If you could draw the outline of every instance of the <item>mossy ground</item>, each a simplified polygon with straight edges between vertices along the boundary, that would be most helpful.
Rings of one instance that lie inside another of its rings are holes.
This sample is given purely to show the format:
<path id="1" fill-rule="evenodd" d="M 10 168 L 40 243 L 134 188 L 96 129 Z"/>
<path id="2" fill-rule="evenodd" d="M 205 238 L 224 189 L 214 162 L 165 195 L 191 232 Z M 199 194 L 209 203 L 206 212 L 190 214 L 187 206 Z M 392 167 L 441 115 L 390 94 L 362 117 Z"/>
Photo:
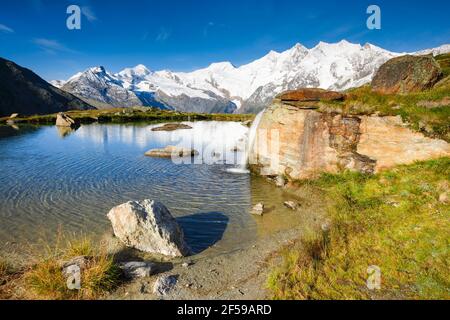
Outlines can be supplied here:
<path id="1" fill-rule="evenodd" d="M 440 195 L 449 192 L 450 178 L 450 158 L 443 158 L 400 167 L 372 176 L 349 172 L 337 175 L 326 174 L 316 181 L 306 182 L 322 190 L 332 201 L 329 211 L 331 221 L 329 230 L 300 241 L 282 252 L 284 263 L 271 273 L 268 284 L 275 299 L 450 299 L 450 256 L 449 251 L 450 205 L 439 200 Z M 365 284 L 368 277 L 367 268 L 374 265 L 381 269 L 381 290 L 370 291 Z"/>

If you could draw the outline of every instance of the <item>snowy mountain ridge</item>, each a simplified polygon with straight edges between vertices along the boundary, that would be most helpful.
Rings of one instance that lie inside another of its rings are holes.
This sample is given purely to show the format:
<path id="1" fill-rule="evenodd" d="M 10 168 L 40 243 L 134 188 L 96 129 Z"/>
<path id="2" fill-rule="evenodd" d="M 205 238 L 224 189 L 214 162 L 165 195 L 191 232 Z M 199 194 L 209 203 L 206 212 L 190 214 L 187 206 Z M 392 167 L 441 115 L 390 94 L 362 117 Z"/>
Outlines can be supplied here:
<path id="1" fill-rule="evenodd" d="M 75 75 L 66 81 L 53 81 L 52 84 L 83 98 L 115 106 L 152 105 L 183 111 L 210 112 L 255 112 L 267 105 L 275 95 L 283 91 L 303 87 L 314 87 L 333 90 L 342 90 L 363 85 L 371 81 L 378 68 L 388 60 L 408 53 L 395 53 L 370 44 L 354 44 L 344 40 L 337 43 L 329 43 L 321 42 L 311 49 L 299 44 L 283 52 L 270 51 L 266 56 L 236 68 L 231 62 L 212 63 L 208 67 L 191 72 L 153 71 L 141 64 L 131 68 L 127 68 L 115 74 L 108 73 L 103 67 L 91 68 Z M 415 55 L 430 54 L 435 55 L 450 52 L 450 44 L 409 54 Z"/>

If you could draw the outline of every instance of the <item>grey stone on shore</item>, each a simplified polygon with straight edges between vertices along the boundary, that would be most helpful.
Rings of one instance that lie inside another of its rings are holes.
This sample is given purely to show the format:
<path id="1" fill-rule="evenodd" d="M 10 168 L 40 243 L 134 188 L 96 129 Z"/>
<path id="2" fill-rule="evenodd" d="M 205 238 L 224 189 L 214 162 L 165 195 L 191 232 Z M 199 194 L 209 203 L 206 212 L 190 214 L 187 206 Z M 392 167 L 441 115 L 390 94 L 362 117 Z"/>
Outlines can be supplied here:
<path id="1" fill-rule="evenodd" d="M 138 261 L 132 261 L 130 262 L 120 263 L 119 266 L 123 272 L 126 277 L 131 279 L 138 278 L 143 278 L 151 276 L 154 272 L 155 266 L 154 264 L 150 262 Z"/>
<path id="2" fill-rule="evenodd" d="M 174 288 L 177 283 L 177 277 L 173 275 L 165 275 L 158 277 L 158 278 L 155 283 L 153 289 L 153 293 L 159 296 L 164 296 L 168 294 L 170 290 Z"/>
<path id="3" fill-rule="evenodd" d="M 126 246 L 150 253 L 155 253 L 175 257 L 185 256 L 189 255 L 190 251 L 184 239 L 184 235 L 182 230 L 167 208 L 160 202 L 146 199 L 142 201 L 131 201 L 115 207 L 110 211 L 107 215 L 112 224 L 115 236 L 121 240 Z"/>

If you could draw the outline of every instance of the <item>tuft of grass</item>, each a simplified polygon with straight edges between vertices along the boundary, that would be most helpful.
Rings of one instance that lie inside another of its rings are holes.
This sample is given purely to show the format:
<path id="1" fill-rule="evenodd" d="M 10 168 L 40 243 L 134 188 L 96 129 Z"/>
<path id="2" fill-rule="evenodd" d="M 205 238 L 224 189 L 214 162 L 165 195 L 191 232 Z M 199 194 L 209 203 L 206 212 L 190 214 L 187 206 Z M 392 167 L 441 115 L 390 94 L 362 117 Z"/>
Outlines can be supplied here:
<path id="1" fill-rule="evenodd" d="M 10 299 L 14 296 L 12 288 L 14 287 L 13 283 L 17 278 L 18 274 L 7 261 L 0 259 L 0 300 Z"/>
<path id="2" fill-rule="evenodd" d="M 302 240 L 294 247 L 285 249 L 282 253 L 284 263 L 270 274 L 268 284 L 274 299 L 450 299 L 450 261 L 448 232 L 450 225 L 450 204 L 439 201 L 440 194 L 449 192 L 450 178 L 450 158 L 443 158 L 400 167 L 372 176 L 349 172 L 336 175 L 326 174 L 312 184 L 323 190 L 333 202 L 328 212 L 332 221 L 330 229 L 316 237 Z M 374 265 L 381 269 L 381 290 L 372 291 L 367 288 L 366 283 L 368 277 L 367 268 Z"/>
<path id="3" fill-rule="evenodd" d="M 66 240 L 62 247 L 59 240 L 54 246 L 48 246 L 45 256 L 41 257 L 37 263 L 24 273 L 23 278 L 24 291 L 28 294 L 27 298 L 36 299 L 64 300 L 71 299 L 96 299 L 115 289 L 121 282 L 121 270 L 114 262 L 114 257 L 108 254 L 105 249 L 96 247 L 92 240 L 84 237 L 78 240 Z M 67 279 L 63 273 L 62 266 L 64 262 L 79 256 L 84 256 L 88 259 L 86 265 L 81 271 L 81 290 L 70 290 L 67 285 Z"/>

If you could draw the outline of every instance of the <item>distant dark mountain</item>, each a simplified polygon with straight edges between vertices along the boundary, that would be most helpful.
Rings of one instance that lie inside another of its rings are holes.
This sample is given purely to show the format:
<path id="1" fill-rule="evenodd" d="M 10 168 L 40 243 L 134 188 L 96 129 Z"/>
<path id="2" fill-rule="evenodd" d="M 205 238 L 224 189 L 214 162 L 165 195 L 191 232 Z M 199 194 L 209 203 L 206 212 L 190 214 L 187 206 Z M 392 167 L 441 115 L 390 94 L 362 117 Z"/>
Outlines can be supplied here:
<path id="1" fill-rule="evenodd" d="M 71 94 L 57 88 L 48 83 L 33 72 L 14 63 L 8 60 L 0 58 L 0 116 L 7 116 L 13 113 L 18 113 L 22 115 L 47 114 L 63 111 L 72 110 L 80 110 L 95 109 L 94 107 L 83 101 Z"/>

